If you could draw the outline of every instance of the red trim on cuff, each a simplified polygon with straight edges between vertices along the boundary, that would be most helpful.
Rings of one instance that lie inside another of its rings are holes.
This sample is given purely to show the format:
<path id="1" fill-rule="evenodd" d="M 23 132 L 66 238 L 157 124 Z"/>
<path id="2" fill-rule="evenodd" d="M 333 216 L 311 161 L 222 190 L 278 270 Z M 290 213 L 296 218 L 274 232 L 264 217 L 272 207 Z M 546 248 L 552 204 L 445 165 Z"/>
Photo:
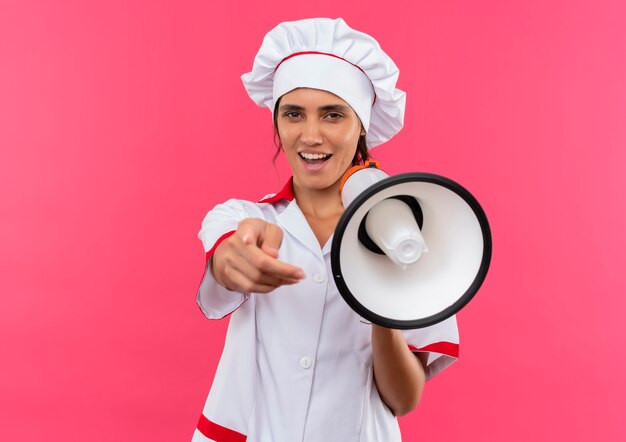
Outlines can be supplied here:
<path id="1" fill-rule="evenodd" d="M 226 233 L 219 237 L 211 249 L 207 252 L 206 253 L 206 257 L 205 262 L 208 262 L 212 255 L 215 251 L 218 246 L 226 239 L 231 236 L 237 231 L 233 230 Z"/>
<path id="2" fill-rule="evenodd" d="M 209 420 L 202 414 L 201 415 L 196 428 L 206 437 L 218 442 L 244 442 L 247 440 L 247 436 L 235 431 L 217 424 Z"/>
<path id="3" fill-rule="evenodd" d="M 407 346 L 413 352 L 433 352 L 443 354 L 451 357 L 458 358 L 459 356 L 459 344 L 448 342 L 443 341 L 430 344 L 423 347 L 416 347 L 412 345 Z"/>

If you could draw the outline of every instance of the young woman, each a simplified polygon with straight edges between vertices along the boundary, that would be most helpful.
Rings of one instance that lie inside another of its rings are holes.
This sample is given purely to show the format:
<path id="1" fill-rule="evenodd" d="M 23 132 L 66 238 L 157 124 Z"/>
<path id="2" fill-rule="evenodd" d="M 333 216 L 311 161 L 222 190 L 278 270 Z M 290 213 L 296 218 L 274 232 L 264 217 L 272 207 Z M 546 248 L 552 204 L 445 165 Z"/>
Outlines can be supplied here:
<path id="1" fill-rule="evenodd" d="M 193 441 L 399 441 L 400 435 L 396 417 L 414 409 L 420 400 L 425 380 L 447 367 L 458 355 L 458 333 L 454 317 L 432 327 L 404 332 L 366 323 L 342 300 L 331 276 L 330 248 L 333 231 L 344 210 L 340 197 L 340 180 L 348 168 L 368 158 L 368 149 L 389 139 L 402 128 L 406 95 L 395 87 L 399 70 L 372 37 L 349 28 L 343 20 L 312 19 L 280 24 L 266 35 L 251 72 L 241 77 L 252 100 L 273 110 L 275 128 L 293 175 L 283 189 L 256 202 L 230 200 L 208 212 L 199 235 L 207 252 L 207 267 L 196 299 L 207 318 L 216 319 L 231 315 L 225 346 L 211 391 L 194 435 Z"/>

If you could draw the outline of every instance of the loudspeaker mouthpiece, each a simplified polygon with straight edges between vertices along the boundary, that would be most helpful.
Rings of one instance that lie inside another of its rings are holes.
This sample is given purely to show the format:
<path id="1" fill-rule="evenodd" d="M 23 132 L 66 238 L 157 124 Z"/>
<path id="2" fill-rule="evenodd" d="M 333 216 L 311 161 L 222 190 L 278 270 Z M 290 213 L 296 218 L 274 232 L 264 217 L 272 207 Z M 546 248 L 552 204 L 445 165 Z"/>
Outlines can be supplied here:
<path id="1" fill-rule="evenodd" d="M 366 189 L 384 179 L 390 177 L 387 173 L 376 167 L 373 162 L 371 166 L 358 166 L 354 167 L 348 171 L 348 177 L 342 186 L 341 191 L 342 204 L 347 208 L 352 202 L 352 201 Z"/>

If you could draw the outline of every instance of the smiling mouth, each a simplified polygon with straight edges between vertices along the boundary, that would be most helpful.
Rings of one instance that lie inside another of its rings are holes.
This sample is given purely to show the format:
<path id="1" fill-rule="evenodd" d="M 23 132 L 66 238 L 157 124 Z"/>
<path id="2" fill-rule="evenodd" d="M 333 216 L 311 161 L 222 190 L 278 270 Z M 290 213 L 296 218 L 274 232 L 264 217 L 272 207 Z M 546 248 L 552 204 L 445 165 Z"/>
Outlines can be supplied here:
<path id="1" fill-rule="evenodd" d="M 321 164 L 328 160 L 332 155 L 333 154 L 319 154 L 300 152 L 299 155 L 304 161 L 305 163 L 313 165 Z"/>

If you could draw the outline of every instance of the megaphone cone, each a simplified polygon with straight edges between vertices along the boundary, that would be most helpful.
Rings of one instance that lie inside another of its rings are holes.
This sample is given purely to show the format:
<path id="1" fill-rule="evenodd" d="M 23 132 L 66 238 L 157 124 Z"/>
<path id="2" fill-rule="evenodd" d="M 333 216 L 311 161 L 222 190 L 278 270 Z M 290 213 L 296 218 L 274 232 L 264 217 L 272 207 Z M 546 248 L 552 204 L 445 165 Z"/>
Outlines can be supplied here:
<path id="1" fill-rule="evenodd" d="M 485 279 L 491 259 L 491 233 L 485 213 L 476 199 L 461 185 L 445 177 L 426 173 L 411 173 L 389 176 L 377 167 L 377 163 L 370 163 L 347 172 L 342 183 L 342 199 L 345 209 L 334 233 L 331 251 L 331 264 L 335 281 L 341 295 L 352 308 L 365 319 L 383 326 L 400 329 L 409 329 L 430 326 L 446 319 L 460 310 L 472 299 Z"/>

